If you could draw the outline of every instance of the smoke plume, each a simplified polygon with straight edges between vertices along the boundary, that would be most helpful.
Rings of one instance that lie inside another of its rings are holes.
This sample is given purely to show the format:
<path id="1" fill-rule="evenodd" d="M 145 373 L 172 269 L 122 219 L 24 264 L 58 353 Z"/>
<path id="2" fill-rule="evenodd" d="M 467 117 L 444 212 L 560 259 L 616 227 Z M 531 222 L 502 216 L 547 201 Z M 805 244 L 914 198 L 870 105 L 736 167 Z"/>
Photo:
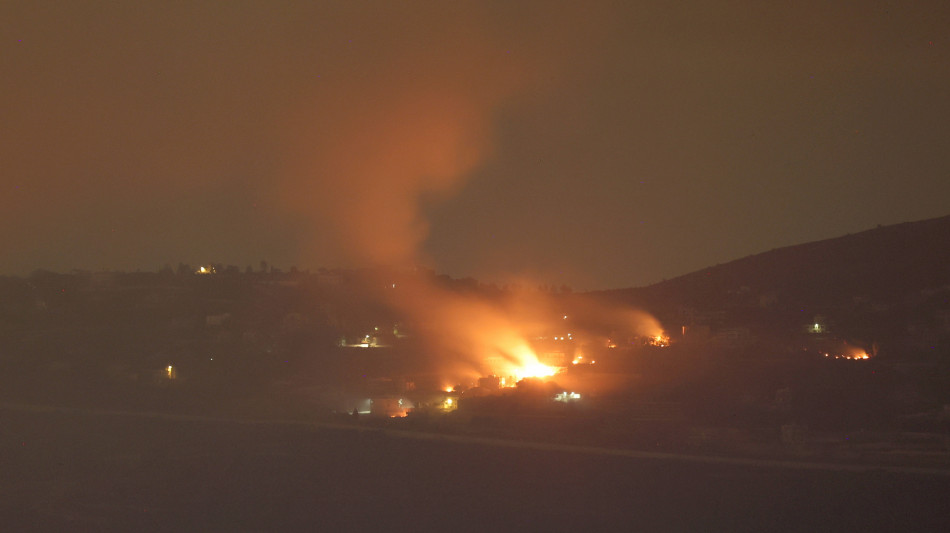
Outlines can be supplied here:
<path id="1" fill-rule="evenodd" d="M 363 52 L 358 44 L 346 53 L 353 54 L 359 69 L 340 68 L 316 79 L 312 95 L 304 101 L 292 132 L 295 147 L 283 192 L 288 204 L 313 224 L 314 235 L 332 235 L 332 241 L 316 241 L 303 262 L 313 264 L 325 248 L 333 258 L 344 254 L 356 266 L 377 265 L 404 270 L 426 261 L 420 251 L 429 229 L 422 212 L 423 203 L 455 192 L 496 149 L 495 127 L 508 102 L 537 90 L 543 72 L 552 73 L 551 65 L 533 61 L 522 47 L 514 55 L 506 45 L 514 38 L 501 31 L 479 31 L 477 10 L 462 8 L 438 19 L 443 23 L 435 28 L 402 19 L 397 24 L 380 17 L 361 33 L 373 35 L 374 43 Z M 435 370 L 458 379 L 492 373 L 521 376 L 546 372 L 529 345 L 553 304 L 540 296 L 527 297 L 525 292 L 502 300 L 451 290 L 421 275 L 381 299 L 428 332 L 429 349 L 438 356 Z M 366 55 L 380 49 L 381 40 L 389 52 L 378 58 Z M 542 32 L 557 33 L 558 25 L 549 23 Z"/>

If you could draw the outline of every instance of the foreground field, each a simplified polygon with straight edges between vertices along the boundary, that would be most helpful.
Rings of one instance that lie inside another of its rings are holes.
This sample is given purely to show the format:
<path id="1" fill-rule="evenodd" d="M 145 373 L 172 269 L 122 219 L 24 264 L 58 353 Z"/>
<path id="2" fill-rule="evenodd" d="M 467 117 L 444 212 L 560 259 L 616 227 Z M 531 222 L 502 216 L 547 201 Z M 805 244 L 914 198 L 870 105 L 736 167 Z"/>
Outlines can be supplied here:
<path id="1" fill-rule="evenodd" d="M 950 528 L 950 514 L 945 507 L 950 477 L 938 471 L 882 471 L 747 461 L 732 463 L 692 460 L 686 457 L 602 453 L 594 449 L 507 443 L 483 439 L 421 437 L 403 433 L 273 421 L 244 421 L 168 415 L 58 410 L 6 406 L 0 409 L 0 514 L 5 530 L 270 531 L 472 531 L 487 528 L 498 531 L 842 531 L 936 531 Z"/>

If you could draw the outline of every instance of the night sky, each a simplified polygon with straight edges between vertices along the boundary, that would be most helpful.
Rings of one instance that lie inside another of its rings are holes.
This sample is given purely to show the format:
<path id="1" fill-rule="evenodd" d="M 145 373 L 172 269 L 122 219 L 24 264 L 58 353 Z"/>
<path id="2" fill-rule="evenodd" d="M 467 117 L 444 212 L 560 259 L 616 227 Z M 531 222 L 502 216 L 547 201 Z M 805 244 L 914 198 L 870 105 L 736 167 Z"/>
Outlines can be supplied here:
<path id="1" fill-rule="evenodd" d="M 5 0 L 0 12 L 0 273 L 22 275 L 34 270 L 153 270 L 183 262 L 307 268 L 419 263 L 454 276 L 501 282 L 520 277 L 582 289 L 638 286 L 769 249 L 950 213 L 950 5 L 943 1 L 769 2 L 754 1 L 626 2 L 188 2 L 45 2 Z"/>

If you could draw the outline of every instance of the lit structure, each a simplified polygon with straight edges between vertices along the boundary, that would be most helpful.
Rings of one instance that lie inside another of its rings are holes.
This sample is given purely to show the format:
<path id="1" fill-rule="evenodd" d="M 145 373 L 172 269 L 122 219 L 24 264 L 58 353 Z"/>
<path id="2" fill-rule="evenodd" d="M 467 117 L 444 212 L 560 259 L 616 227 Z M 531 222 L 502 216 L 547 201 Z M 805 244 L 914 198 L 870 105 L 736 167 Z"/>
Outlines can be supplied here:
<path id="1" fill-rule="evenodd" d="M 578 393 L 564 391 L 555 395 L 554 400 L 560 402 L 572 402 L 577 401 L 581 399 L 581 395 Z"/>
<path id="2" fill-rule="evenodd" d="M 458 409 L 458 400 L 448 395 L 442 402 L 439 406 L 439 409 L 445 412 L 449 412 L 454 411 Z"/>

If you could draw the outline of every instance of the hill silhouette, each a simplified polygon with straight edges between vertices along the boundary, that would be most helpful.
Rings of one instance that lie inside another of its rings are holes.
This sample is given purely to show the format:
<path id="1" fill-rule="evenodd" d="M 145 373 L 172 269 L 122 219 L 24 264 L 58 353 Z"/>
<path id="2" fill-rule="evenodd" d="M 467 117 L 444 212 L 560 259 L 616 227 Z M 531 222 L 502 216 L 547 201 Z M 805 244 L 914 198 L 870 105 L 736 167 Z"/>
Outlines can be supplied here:
<path id="1" fill-rule="evenodd" d="M 603 291 L 604 296 L 647 306 L 691 305 L 723 307 L 740 292 L 760 300 L 770 299 L 795 305 L 828 306 L 864 298 L 878 302 L 895 303 L 912 293 L 950 286 L 950 215 L 938 218 L 881 227 L 840 237 L 776 249 L 700 270 L 646 287 Z"/>

